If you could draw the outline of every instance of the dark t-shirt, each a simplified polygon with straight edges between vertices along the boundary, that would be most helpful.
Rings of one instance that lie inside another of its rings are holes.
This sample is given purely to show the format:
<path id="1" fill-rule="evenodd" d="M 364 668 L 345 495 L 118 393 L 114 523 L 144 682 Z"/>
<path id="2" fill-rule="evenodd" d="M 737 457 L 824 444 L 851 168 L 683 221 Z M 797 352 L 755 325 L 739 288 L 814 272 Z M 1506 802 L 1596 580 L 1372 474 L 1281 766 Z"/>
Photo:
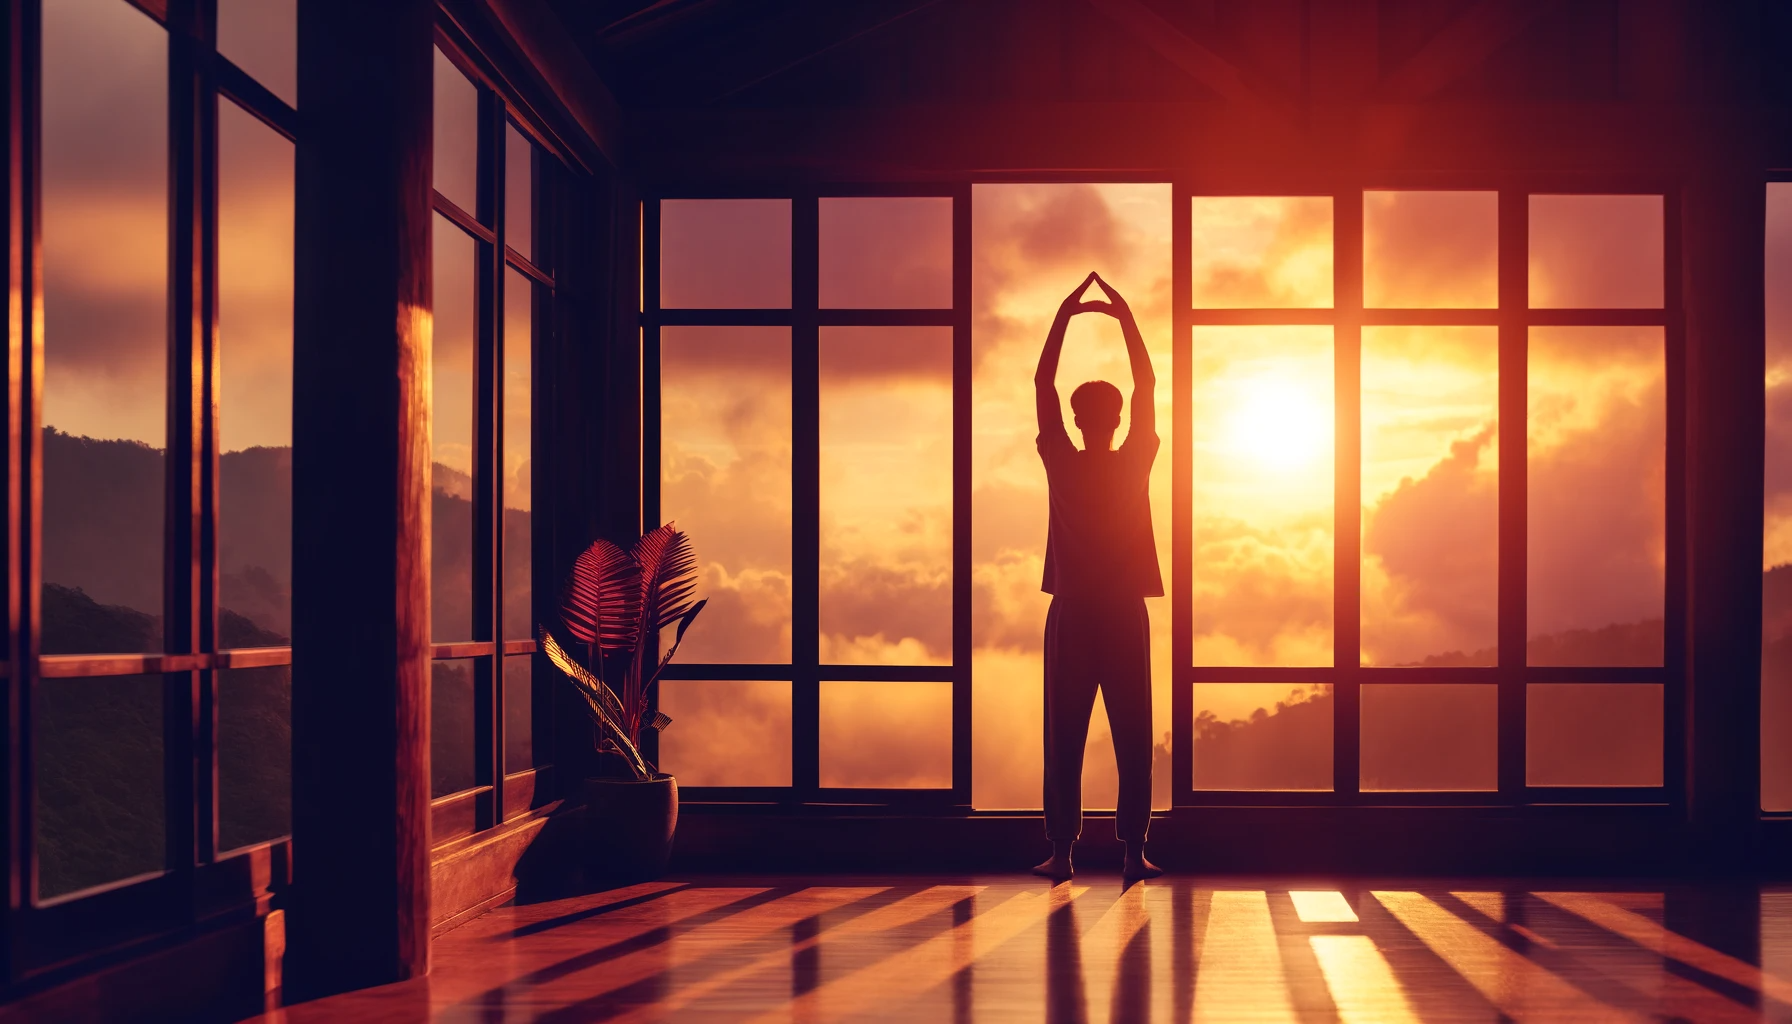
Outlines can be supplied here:
<path id="1" fill-rule="evenodd" d="M 1110 453 L 1078 450 L 1061 426 L 1040 434 L 1036 443 L 1048 476 L 1050 517 L 1042 590 L 1055 595 L 1084 596 L 1155 597 L 1164 595 L 1155 546 L 1148 491 L 1150 471 L 1160 443 L 1155 433 L 1130 432 L 1124 445 Z"/>

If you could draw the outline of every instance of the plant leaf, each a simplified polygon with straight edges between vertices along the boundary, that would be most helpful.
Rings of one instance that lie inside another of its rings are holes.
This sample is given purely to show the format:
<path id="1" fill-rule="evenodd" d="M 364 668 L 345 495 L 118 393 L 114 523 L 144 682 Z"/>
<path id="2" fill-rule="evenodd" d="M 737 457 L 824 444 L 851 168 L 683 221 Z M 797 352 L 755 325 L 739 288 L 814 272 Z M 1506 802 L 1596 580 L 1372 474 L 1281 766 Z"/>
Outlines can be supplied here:
<path id="1" fill-rule="evenodd" d="M 641 634 L 642 571 L 636 559 L 613 543 L 600 538 L 592 543 L 575 561 L 562 596 L 562 617 L 570 634 L 580 642 L 595 645 L 603 650 L 632 650 L 638 644 Z"/>
<path id="2" fill-rule="evenodd" d="M 660 712 L 655 712 L 653 718 L 647 723 L 649 727 L 656 731 L 662 731 L 671 724 L 672 720 L 670 717 Z"/>
<path id="3" fill-rule="evenodd" d="M 684 616 L 691 605 L 699 575 L 697 558 L 689 537 L 668 523 L 645 534 L 634 546 L 632 554 L 640 567 L 642 622 L 642 631 L 659 631 Z"/>
<path id="4" fill-rule="evenodd" d="M 600 708 L 608 720 L 605 724 L 619 732 L 625 716 L 622 704 L 610 687 L 573 659 L 557 642 L 549 631 L 542 627 L 539 631 L 543 654 L 572 681 L 577 689 Z"/>

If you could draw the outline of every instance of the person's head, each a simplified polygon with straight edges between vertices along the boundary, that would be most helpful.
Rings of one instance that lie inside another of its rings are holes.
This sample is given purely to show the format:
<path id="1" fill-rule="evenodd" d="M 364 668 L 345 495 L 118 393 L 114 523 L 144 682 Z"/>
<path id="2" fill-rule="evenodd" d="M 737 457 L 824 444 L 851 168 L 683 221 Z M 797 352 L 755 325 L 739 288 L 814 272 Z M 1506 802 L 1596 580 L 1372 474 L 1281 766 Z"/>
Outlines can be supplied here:
<path id="1" fill-rule="evenodd" d="M 1106 451 L 1111 449 L 1113 438 L 1119 425 L 1123 402 L 1122 394 L 1113 384 L 1100 380 L 1085 382 L 1073 391 L 1070 401 L 1076 426 L 1083 432 L 1085 450 Z"/>

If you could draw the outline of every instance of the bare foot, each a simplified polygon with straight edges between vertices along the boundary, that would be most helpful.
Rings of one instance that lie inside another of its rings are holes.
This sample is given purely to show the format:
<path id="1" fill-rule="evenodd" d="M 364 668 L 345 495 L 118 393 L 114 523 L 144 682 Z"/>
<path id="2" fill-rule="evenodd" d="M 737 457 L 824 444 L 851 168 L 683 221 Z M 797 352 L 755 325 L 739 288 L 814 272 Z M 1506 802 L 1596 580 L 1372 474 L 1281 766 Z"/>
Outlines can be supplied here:
<path id="1" fill-rule="evenodd" d="M 1149 878 L 1157 877 L 1163 874 L 1163 870 L 1151 862 L 1141 853 L 1135 855 L 1129 854 L 1124 861 L 1123 870 L 1123 881 L 1129 884 Z"/>
<path id="2" fill-rule="evenodd" d="M 1056 854 L 1032 868 L 1031 873 L 1056 881 L 1064 881 L 1073 877 L 1074 870 L 1068 851 Z"/>

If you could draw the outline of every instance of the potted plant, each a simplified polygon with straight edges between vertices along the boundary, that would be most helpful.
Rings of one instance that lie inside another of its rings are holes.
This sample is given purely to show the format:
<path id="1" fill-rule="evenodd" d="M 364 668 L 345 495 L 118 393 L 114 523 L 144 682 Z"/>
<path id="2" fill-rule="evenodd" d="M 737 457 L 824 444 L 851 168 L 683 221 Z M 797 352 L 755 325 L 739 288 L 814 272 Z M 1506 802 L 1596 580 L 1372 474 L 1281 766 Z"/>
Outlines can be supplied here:
<path id="1" fill-rule="evenodd" d="M 584 778 L 580 791 L 591 826 L 586 854 L 588 868 L 603 877 L 628 881 L 655 877 L 665 870 L 676 826 L 678 801 L 675 778 L 658 770 L 639 750 L 644 729 L 663 730 L 671 719 L 651 709 L 651 692 L 706 600 L 693 600 L 699 567 L 689 538 L 668 523 L 640 537 L 628 551 L 602 538 L 592 543 L 575 561 L 562 593 L 561 625 L 569 641 L 564 647 L 545 625 L 538 631 L 543 651 L 578 691 L 593 722 L 595 748 L 624 765 L 625 776 Z M 667 629 L 675 629 L 664 653 L 652 649 Z M 583 653 L 582 659 L 568 652 L 568 646 Z"/>

